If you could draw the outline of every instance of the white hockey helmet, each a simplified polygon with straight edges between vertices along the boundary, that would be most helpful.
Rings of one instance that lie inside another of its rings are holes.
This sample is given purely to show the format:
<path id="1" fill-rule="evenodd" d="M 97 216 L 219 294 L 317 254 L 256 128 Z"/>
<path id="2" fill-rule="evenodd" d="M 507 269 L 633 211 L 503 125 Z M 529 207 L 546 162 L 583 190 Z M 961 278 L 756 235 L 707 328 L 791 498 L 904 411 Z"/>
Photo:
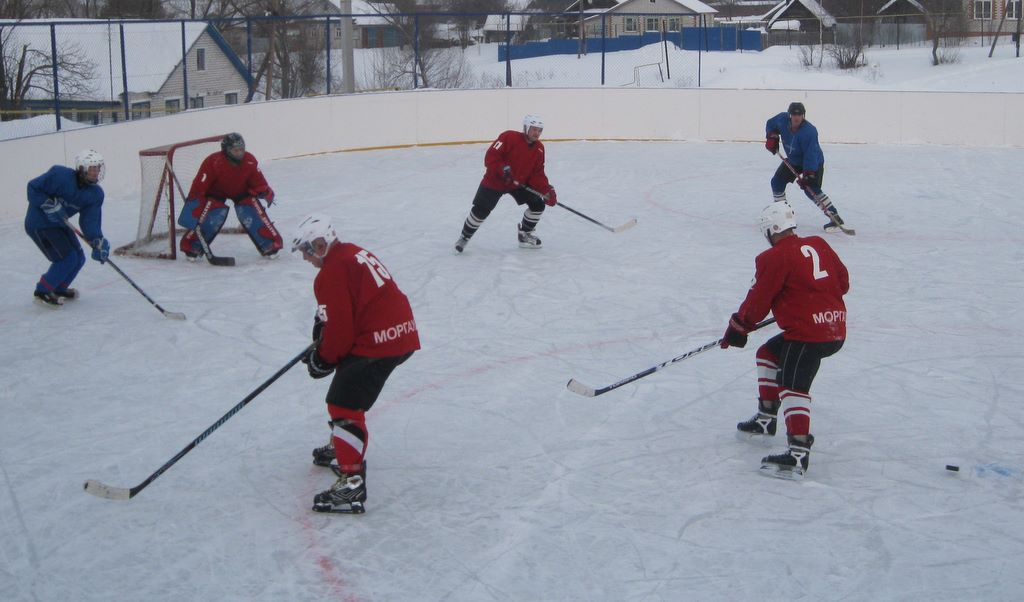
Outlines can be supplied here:
<path id="1" fill-rule="evenodd" d="M 105 174 L 105 161 L 101 154 L 94 150 L 90 149 L 86 149 L 79 152 L 75 158 L 75 170 L 81 172 L 87 172 L 90 167 L 97 166 L 99 169 L 96 182 L 101 182 Z"/>
<path id="2" fill-rule="evenodd" d="M 313 241 L 322 238 L 329 245 L 337 240 L 337 235 L 331 223 L 330 217 L 318 214 L 311 214 L 303 219 L 297 228 L 292 240 L 292 252 L 301 250 L 313 255 Z"/>
<path id="3" fill-rule="evenodd" d="M 539 129 L 543 130 L 544 126 L 543 120 L 540 116 L 529 114 L 523 117 L 523 128 L 524 134 L 531 127 L 535 127 Z"/>
<path id="4" fill-rule="evenodd" d="M 797 225 L 793 208 L 785 201 L 777 201 L 767 206 L 762 212 L 760 218 L 760 230 L 770 241 L 770 236 L 776 234 L 795 228 Z"/>

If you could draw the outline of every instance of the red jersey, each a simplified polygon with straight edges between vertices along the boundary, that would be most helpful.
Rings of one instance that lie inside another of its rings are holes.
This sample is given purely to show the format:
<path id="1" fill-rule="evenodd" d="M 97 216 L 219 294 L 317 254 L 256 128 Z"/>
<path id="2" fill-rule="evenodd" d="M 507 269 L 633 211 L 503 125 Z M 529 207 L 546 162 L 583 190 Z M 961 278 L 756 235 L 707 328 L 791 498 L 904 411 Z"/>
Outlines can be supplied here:
<path id="1" fill-rule="evenodd" d="M 208 156 L 201 165 L 193 181 L 187 199 L 197 199 L 202 202 L 210 198 L 222 201 L 229 199 L 236 201 L 265 192 L 270 188 L 262 173 L 254 156 L 246 151 L 242 160 L 237 164 L 228 159 L 223 152 L 217 152 Z"/>
<path id="2" fill-rule="evenodd" d="M 775 245 L 757 256 L 754 281 L 738 311 L 739 317 L 748 324 L 758 323 L 771 310 L 787 339 L 806 342 L 823 342 L 846 339 L 846 307 L 842 298 L 849 290 L 849 278 L 847 269 L 827 242 L 819 236 L 803 237 L 793 235 L 778 240 Z"/>
<path id="3" fill-rule="evenodd" d="M 508 193 L 516 187 L 506 185 L 503 178 L 503 167 L 507 165 L 511 167 L 512 179 L 543 194 L 548 193 L 552 188 L 544 171 L 545 161 L 544 145 L 539 140 L 529 145 L 524 133 L 508 129 L 499 136 L 486 151 L 484 160 L 486 171 L 481 184 L 490 189 Z"/>
<path id="4" fill-rule="evenodd" d="M 378 259 L 367 251 L 354 244 L 337 242 L 332 244 L 314 281 L 314 291 L 318 306 L 318 317 L 324 324 L 321 343 L 318 350 L 320 357 L 330 364 L 338 364 L 347 354 L 368 357 L 393 357 L 417 350 L 420 346 L 416 324 L 407 298 L 394 282 L 389 272 Z"/>

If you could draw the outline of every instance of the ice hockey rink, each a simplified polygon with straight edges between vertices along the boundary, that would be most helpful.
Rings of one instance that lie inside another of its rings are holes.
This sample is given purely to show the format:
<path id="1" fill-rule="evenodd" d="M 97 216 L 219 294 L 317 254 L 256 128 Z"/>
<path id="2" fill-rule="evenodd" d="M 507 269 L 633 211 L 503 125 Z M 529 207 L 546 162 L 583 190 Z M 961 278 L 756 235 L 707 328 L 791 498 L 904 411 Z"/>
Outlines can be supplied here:
<path id="1" fill-rule="evenodd" d="M 850 269 L 849 336 L 844 350 L 824 362 L 813 389 L 812 430 L 817 438 L 804 482 L 760 477 L 760 458 L 785 443 L 762 447 L 734 439 L 734 425 L 756 409 L 754 349 L 778 329 L 754 333 L 747 348 L 708 351 L 594 399 L 575 395 L 564 387 L 569 378 L 604 386 L 719 338 L 746 291 L 765 241 L 755 227 L 777 161 L 757 143 L 550 142 L 547 170 L 562 202 L 612 226 L 636 216 L 637 227 L 614 235 L 558 207 L 547 209 L 537 231 L 544 249 L 519 250 L 514 232 L 522 211 L 506 196 L 461 257 L 451 252 L 482 172 L 483 144 L 333 154 L 263 163 L 278 200 L 269 212 L 286 238 L 304 214 L 331 214 L 340 236 L 376 253 L 411 300 L 424 348 L 395 372 L 370 416 L 367 513 L 358 517 L 311 513 L 312 497 L 335 481 L 328 470 L 311 465 L 310 450 L 327 441 L 326 380 L 314 381 L 297 365 L 130 501 L 109 501 L 82 492 L 86 478 L 125 488 L 140 483 L 303 349 L 309 343 L 315 269 L 294 255 L 261 260 L 245 236 L 221 235 L 213 250 L 238 259 L 235 267 L 118 257 L 115 262 L 164 308 L 188 314 L 185 322 L 166 319 L 111 268 L 89 261 L 75 283 L 82 297 L 56 312 L 31 303 L 32 288 L 46 264 L 15 216 L 0 221 L 0 600 L 186 600 L 505 601 L 548 600 L 1019 600 L 1024 593 L 1024 384 L 1020 301 L 1024 296 L 1024 218 L 1020 182 L 1024 150 L 828 144 L 824 187 L 858 235 L 825 234 Z M 104 207 L 104 230 L 116 247 L 134 237 L 139 200 L 113 196 Z M 791 186 L 801 234 L 818 234 L 824 218 Z"/>

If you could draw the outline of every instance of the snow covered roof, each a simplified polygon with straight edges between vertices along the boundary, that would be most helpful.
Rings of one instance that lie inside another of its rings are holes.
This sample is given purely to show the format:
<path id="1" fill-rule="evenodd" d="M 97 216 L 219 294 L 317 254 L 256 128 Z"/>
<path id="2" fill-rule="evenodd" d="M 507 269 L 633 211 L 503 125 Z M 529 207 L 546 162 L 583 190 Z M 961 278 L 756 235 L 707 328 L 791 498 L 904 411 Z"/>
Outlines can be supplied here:
<path id="1" fill-rule="evenodd" d="M 891 7 L 901 2 L 905 2 L 915 8 L 923 14 L 927 12 L 921 3 L 916 0 L 890 0 L 880 8 L 877 12 L 877 14 L 882 14 L 888 10 Z"/>
<path id="2" fill-rule="evenodd" d="M 786 14 L 795 7 L 801 7 L 806 10 L 809 14 L 821 22 L 822 26 L 829 28 L 835 26 L 836 22 L 835 18 L 829 13 L 815 0 L 786 0 L 768 14 L 774 13 L 768 24 L 770 29 L 773 23 L 781 18 L 792 18 L 792 16 Z"/>
<path id="3" fill-rule="evenodd" d="M 118 101 L 123 90 L 120 45 L 120 24 L 124 25 L 125 60 L 129 93 L 152 93 L 158 91 L 182 60 L 182 23 L 184 23 L 184 40 L 186 49 L 190 49 L 208 28 L 208 24 L 203 22 L 165 22 L 137 21 L 111 22 L 103 20 L 78 19 L 46 20 L 29 19 L 17 21 L 0 20 L 4 36 L 10 36 L 7 43 L 25 44 L 46 56 L 50 56 L 50 23 L 55 25 L 58 53 L 66 52 L 75 54 L 77 59 L 91 64 L 94 76 L 84 83 L 85 91 L 73 98 L 79 100 Z M 209 28 L 213 38 L 239 69 L 241 64 L 215 29 Z"/>
<path id="4" fill-rule="evenodd" d="M 498 14 L 487 15 L 486 20 L 482 28 L 483 31 L 506 31 L 506 26 L 508 26 L 514 31 L 523 31 L 530 15 L 514 14 L 510 15 L 508 21 L 506 21 L 506 15 Z"/>
<path id="5" fill-rule="evenodd" d="M 668 0 L 669 2 L 677 4 L 683 9 L 690 12 L 701 14 L 713 14 L 719 12 L 709 5 L 699 0 Z M 617 0 L 619 4 L 609 11 L 620 12 L 643 12 L 642 10 L 632 11 L 622 7 L 625 5 L 633 2 L 636 0 Z"/>

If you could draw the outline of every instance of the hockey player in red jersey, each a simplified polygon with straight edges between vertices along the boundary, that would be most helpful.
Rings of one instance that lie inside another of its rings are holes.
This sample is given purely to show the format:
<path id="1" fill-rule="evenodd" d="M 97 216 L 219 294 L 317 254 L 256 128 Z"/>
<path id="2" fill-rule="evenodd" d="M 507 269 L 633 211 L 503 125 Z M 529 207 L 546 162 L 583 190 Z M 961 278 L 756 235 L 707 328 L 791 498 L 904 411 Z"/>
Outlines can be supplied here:
<path id="1" fill-rule="evenodd" d="M 809 464 L 809 451 L 814 441 L 810 431 L 811 385 L 823 358 L 831 356 L 840 350 L 846 338 L 846 308 L 842 297 L 849 291 L 848 271 L 837 255 L 825 240 L 818 236 L 800 237 L 795 232 L 796 224 L 794 211 L 784 200 L 766 207 L 761 214 L 760 226 L 771 247 L 756 257 L 754 281 L 738 311 L 732 315 L 721 344 L 721 348 L 745 346 L 748 332 L 771 311 L 783 332 L 768 340 L 756 353 L 759 399 L 758 411 L 751 419 L 736 425 L 742 438 L 773 436 L 776 432 L 778 410 L 782 408 L 788 436 L 788 451 L 762 458 L 762 469 L 766 474 L 788 478 L 801 478 Z"/>
<path id="2" fill-rule="evenodd" d="M 354 244 L 341 242 L 327 217 L 311 214 L 300 224 L 292 243 L 292 252 L 301 251 L 303 259 L 320 269 L 313 283 L 318 309 L 314 322 L 313 339 L 319 343 L 304 360 L 312 377 L 318 379 L 334 374 L 326 397 L 332 430 L 330 443 L 313 451 L 313 464 L 331 467 L 339 478 L 331 488 L 314 496 L 313 511 L 362 514 L 366 497 L 366 454 L 368 435 L 365 414 L 375 402 L 392 371 L 420 348 L 417 328 L 409 302 L 385 267 L 374 255 Z"/>
<path id="3" fill-rule="evenodd" d="M 473 200 L 471 210 L 464 223 L 461 234 L 455 245 L 455 253 L 462 253 L 471 238 L 493 210 L 502 196 L 508 192 L 518 204 L 528 206 L 518 227 L 518 239 L 520 248 L 539 249 L 542 241 L 534 235 L 534 231 L 546 206 L 554 206 L 557 202 L 556 194 L 545 173 L 545 155 L 544 146 L 540 139 L 544 124 L 541 118 L 535 115 L 526 115 L 523 120 L 523 131 L 506 130 L 488 148 L 484 160 L 486 171 Z M 539 192 L 541 197 L 527 190 L 527 186 Z"/>
<path id="4" fill-rule="evenodd" d="M 180 242 L 180 248 L 189 260 L 195 260 L 203 254 L 202 244 L 197 235 L 197 230 L 209 246 L 221 230 L 228 214 L 227 200 L 233 201 L 237 218 L 262 256 L 273 259 L 283 246 L 281 237 L 270 220 L 261 201 L 271 206 L 275 195 L 259 168 L 257 159 L 245 150 L 245 141 L 239 133 L 230 133 L 221 140 L 221 151 L 210 155 L 203 161 L 193 181 L 185 203 L 178 217 L 178 224 L 187 230 Z"/>

